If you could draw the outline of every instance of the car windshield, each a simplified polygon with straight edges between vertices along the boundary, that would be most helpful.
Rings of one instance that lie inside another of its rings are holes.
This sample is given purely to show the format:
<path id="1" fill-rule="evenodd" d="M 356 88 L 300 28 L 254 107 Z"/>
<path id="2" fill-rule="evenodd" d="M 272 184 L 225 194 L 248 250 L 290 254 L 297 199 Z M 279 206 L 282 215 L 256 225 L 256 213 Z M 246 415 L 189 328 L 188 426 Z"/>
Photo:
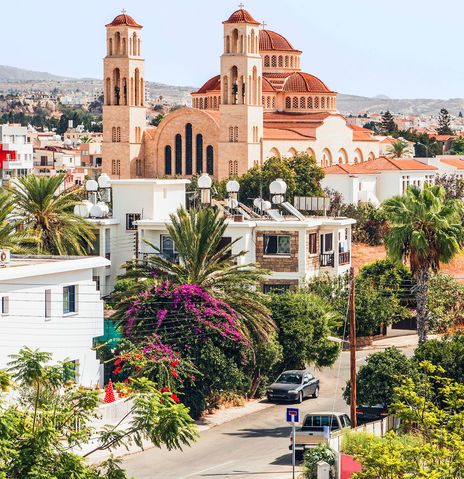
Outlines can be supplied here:
<path id="1" fill-rule="evenodd" d="M 279 383 L 296 384 L 301 384 L 302 378 L 303 377 L 299 374 L 289 373 L 282 373 L 275 382 Z"/>

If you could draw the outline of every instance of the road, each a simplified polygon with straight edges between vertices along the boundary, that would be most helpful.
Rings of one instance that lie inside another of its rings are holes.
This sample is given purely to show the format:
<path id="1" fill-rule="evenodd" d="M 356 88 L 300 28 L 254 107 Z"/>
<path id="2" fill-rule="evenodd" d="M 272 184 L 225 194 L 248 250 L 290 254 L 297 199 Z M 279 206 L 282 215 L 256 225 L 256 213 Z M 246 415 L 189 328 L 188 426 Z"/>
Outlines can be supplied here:
<path id="1" fill-rule="evenodd" d="M 288 448 L 291 429 L 285 421 L 286 404 L 280 404 L 202 432 L 197 443 L 183 451 L 168 451 L 164 449 L 152 449 L 127 456 L 122 463 L 129 474 L 137 479 L 224 479 L 231 478 L 235 479 L 256 478 L 275 479 L 281 477 L 286 479 L 290 477 L 291 467 L 291 456 Z M 320 396 L 316 399 L 306 399 L 299 407 L 302 414 L 313 411 L 332 410 L 350 412 L 341 396 L 342 390 L 349 375 L 349 352 L 344 352 L 335 366 L 315 373 L 321 380 Z M 358 368 L 372 351 L 358 351 L 357 363 Z M 403 350 L 408 356 L 412 354 L 413 348 L 408 348 Z M 341 375 L 337 381 L 338 371 Z"/>

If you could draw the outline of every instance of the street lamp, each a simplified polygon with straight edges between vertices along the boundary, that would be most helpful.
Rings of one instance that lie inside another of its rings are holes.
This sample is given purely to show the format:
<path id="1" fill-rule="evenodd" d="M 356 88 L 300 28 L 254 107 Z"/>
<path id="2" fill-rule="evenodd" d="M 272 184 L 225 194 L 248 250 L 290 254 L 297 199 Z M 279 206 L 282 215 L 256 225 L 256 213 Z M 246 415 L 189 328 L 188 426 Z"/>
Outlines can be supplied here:
<path id="1" fill-rule="evenodd" d="M 201 204 L 206 205 L 211 205 L 211 196 L 212 180 L 207 173 L 203 173 L 198 180 L 198 186 L 200 193 L 200 200 Z"/>
<path id="2" fill-rule="evenodd" d="M 418 141 L 417 140 L 416 145 L 420 145 L 424 147 L 426 151 L 426 158 L 428 158 L 428 146 Z"/>

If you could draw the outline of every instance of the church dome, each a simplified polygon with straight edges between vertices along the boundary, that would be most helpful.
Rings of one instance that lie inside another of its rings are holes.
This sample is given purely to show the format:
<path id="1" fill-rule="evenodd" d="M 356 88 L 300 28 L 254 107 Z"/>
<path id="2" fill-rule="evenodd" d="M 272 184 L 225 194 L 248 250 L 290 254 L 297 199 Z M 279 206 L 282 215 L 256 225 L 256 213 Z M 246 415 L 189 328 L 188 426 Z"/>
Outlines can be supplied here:
<path id="1" fill-rule="evenodd" d="M 207 93 L 211 91 L 220 91 L 220 87 L 221 79 L 220 75 L 216 75 L 218 76 L 215 76 L 209 80 L 197 91 L 194 93 L 200 93 L 198 94 L 204 93 L 202 94 Z"/>
<path id="2" fill-rule="evenodd" d="M 269 30 L 261 30 L 259 36 L 259 48 L 261 52 L 266 51 L 266 52 L 275 51 L 288 51 L 295 52 L 297 51 L 286 38 L 279 34 L 273 31 Z"/>
<path id="3" fill-rule="evenodd" d="M 320 79 L 310 74 L 301 72 L 295 72 L 287 77 L 283 86 L 283 91 L 288 92 L 316 93 L 333 93 Z"/>
<path id="4" fill-rule="evenodd" d="M 244 23 L 251 24 L 260 25 L 260 22 L 257 22 L 248 11 L 243 8 L 240 8 L 240 9 L 234 12 L 224 23 Z"/>
<path id="5" fill-rule="evenodd" d="M 114 18 L 112 22 L 106 25 L 106 27 L 115 26 L 123 26 L 121 25 L 137 28 L 142 28 L 142 25 L 138 24 L 131 16 L 126 14 L 127 13 L 122 13 L 120 14 Z"/>

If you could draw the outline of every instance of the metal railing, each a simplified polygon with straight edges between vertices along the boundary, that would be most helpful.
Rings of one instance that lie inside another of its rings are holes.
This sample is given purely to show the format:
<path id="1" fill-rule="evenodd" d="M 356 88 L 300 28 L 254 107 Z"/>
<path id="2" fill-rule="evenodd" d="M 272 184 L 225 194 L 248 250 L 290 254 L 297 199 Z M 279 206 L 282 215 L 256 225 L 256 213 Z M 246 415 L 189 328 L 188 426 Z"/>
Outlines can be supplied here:
<path id="1" fill-rule="evenodd" d="M 339 253 L 339 265 L 345 265 L 350 263 L 351 257 L 350 252 L 342 252 L 344 253 Z"/>
<path id="2" fill-rule="evenodd" d="M 334 267 L 334 253 L 324 253 L 320 255 L 320 266 L 323 267 Z"/>

